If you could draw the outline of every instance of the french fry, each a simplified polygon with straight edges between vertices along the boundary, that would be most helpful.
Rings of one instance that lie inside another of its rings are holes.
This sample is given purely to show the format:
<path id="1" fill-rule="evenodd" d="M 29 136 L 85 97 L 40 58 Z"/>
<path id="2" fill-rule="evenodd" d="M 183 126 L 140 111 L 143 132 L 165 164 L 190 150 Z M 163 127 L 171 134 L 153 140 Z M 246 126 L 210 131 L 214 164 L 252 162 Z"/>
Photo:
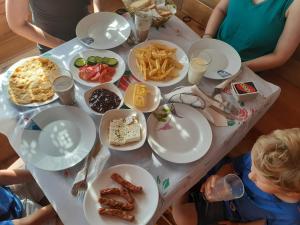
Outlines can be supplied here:
<path id="1" fill-rule="evenodd" d="M 165 45 L 158 43 L 153 43 L 148 46 L 144 48 L 135 49 L 134 53 L 136 58 L 136 64 L 141 73 L 142 73 L 145 80 L 149 80 L 160 81 L 164 80 L 171 79 L 177 76 L 179 71 L 183 68 L 183 65 L 177 61 L 176 56 L 176 48 L 171 48 Z"/>

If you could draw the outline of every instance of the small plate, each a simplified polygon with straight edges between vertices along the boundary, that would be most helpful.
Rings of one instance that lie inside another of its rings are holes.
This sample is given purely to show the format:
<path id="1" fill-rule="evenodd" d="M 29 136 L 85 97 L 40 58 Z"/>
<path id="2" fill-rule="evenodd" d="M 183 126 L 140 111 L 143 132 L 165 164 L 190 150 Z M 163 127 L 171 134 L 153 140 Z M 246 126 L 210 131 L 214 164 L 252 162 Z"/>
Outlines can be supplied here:
<path id="1" fill-rule="evenodd" d="M 151 112 L 153 111 L 159 106 L 161 98 L 161 93 L 159 88 L 155 86 L 149 84 L 143 83 L 131 83 L 127 88 L 125 92 L 124 101 L 125 105 L 130 108 L 138 110 L 144 113 Z M 135 84 L 142 84 L 146 86 L 148 90 L 148 95 L 147 93 L 146 101 L 147 103 L 145 107 L 139 108 L 141 107 L 136 107 L 133 103 L 133 98 L 134 88 Z"/>
<path id="2" fill-rule="evenodd" d="M 159 194 L 157 185 L 151 174 L 147 171 L 139 166 L 126 164 L 122 164 L 115 166 L 111 167 L 102 172 L 92 183 L 89 187 L 85 195 L 83 206 L 85 216 L 90 225 L 96 225 L 94 224 L 105 225 L 146 225 L 150 220 L 153 216 L 156 210 L 158 204 Z M 135 216 L 135 220 L 132 222 L 128 222 L 124 220 L 117 218 L 109 216 L 100 216 L 98 212 L 101 204 L 97 202 L 100 196 L 100 190 L 105 188 L 116 187 L 121 187 L 116 182 L 111 179 L 111 175 L 114 173 L 118 173 L 127 180 L 134 184 L 139 185 L 143 187 L 143 193 L 132 194 L 135 200 L 135 208 L 133 211 L 129 211 L 129 213 Z"/>
<path id="3" fill-rule="evenodd" d="M 27 104 L 19 104 L 11 100 L 8 92 L 9 80 L 10 76 L 12 75 L 16 68 L 20 66 L 27 61 L 36 58 L 40 58 L 40 56 L 32 56 L 34 57 L 29 57 L 21 59 L 10 67 L 5 74 L 5 78 L 3 80 L 2 84 L 4 91 L 7 95 L 8 99 L 10 99 L 12 103 L 18 106 L 27 107 L 36 107 L 45 105 L 50 103 L 58 99 L 58 95 L 55 93 L 54 92 L 54 96 L 50 99 L 43 102 L 39 102 Z M 54 62 L 57 66 L 59 68 L 57 63 L 52 59 L 48 59 Z"/>
<path id="4" fill-rule="evenodd" d="M 212 140 L 212 130 L 206 118 L 197 110 L 190 106 L 184 104 L 174 103 L 175 104 L 164 105 L 160 106 L 157 110 L 150 115 L 147 121 L 148 131 L 148 142 L 151 147 L 159 156 L 168 161 L 176 163 L 187 163 L 195 161 L 199 159 L 206 154 L 210 147 Z"/>
<path id="5" fill-rule="evenodd" d="M 115 110 L 110 110 L 108 111 L 102 116 L 99 129 L 99 132 L 101 143 L 111 149 L 122 151 L 128 151 L 137 149 L 143 146 L 147 136 L 147 125 L 146 120 L 144 114 L 138 111 L 136 111 L 132 109 L 113 109 Z M 109 142 L 109 130 L 110 122 L 114 119 L 116 119 L 125 118 L 129 116 L 133 116 L 133 115 L 137 116 L 141 129 L 141 140 L 136 142 L 128 143 L 124 145 L 119 146 L 115 145 L 111 145 Z"/>
<path id="6" fill-rule="evenodd" d="M 75 81 L 76 81 L 83 85 L 91 87 L 94 87 L 102 83 L 100 82 L 89 82 L 80 78 L 79 75 L 79 69 L 76 67 L 74 65 L 75 60 L 80 57 L 86 59 L 90 56 L 94 56 L 105 57 L 114 58 L 118 60 L 118 63 L 115 68 L 117 70 L 109 83 L 113 83 L 120 79 L 124 73 L 126 68 L 125 62 L 124 61 L 121 56 L 111 51 L 107 50 L 96 50 L 88 49 L 90 50 L 85 50 L 75 55 L 71 61 L 69 68 L 73 75 Z"/>
<path id="7" fill-rule="evenodd" d="M 164 87 L 173 85 L 179 82 L 186 77 L 188 71 L 189 65 L 189 61 L 187 56 L 183 50 L 180 47 L 173 43 L 167 41 L 161 40 L 151 40 L 144 42 L 137 45 L 133 47 L 129 53 L 128 58 L 128 66 L 131 72 L 139 81 L 155 86 L 160 87 Z M 152 43 L 159 43 L 168 46 L 172 48 L 176 48 L 176 57 L 178 61 L 182 64 L 183 64 L 183 68 L 179 71 L 178 76 L 170 80 L 164 81 L 160 81 L 144 80 L 143 74 L 141 72 L 136 64 L 136 58 L 134 54 L 135 49 L 147 47 L 147 46 Z"/>
<path id="8" fill-rule="evenodd" d="M 89 104 L 89 100 L 93 92 L 98 89 L 105 89 L 110 91 L 114 93 L 119 97 L 121 101 L 119 105 L 116 109 L 118 109 L 122 107 L 124 100 L 123 96 L 120 90 L 113 84 L 109 83 L 105 83 L 92 88 L 85 92 L 84 95 L 85 102 L 87 106 L 93 114 L 100 115 L 100 116 L 104 114 L 105 113 L 99 113 L 95 111 L 91 108 L 90 108 Z"/>
<path id="9" fill-rule="evenodd" d="M 238 73 L 241 67 L 241 59 L 237 51 L 232 47 L 226 43 L 222 41 L 208 38 L 204 38 L 199 40 L 192 44 L 188 53 L 189 59 L 195 57 L 204 53 L 208 55 L 212 59 L 205 74 L 204 73 L 204 77 L 211 79 L 220 80 L 229 78 L 233 76 Z"/>
<path id="10" fill-rule="evenodd" d="M 91 150 L 94 144 L 96 136 L 96 128 L 92 119 L 83 111 L 76 107 L 68 106 L 57 106 L 42 111 L 33 117 L 26 125 L 22 134 L 21 148 L 20 153 L 23 159 L 27 162 L 31 163 L 38 168 L 50 171 L 59 171 L 73 166 L 80 162 Z"/>
<path id="11" fill-rule="evenodd" d="M 88 47 L 96 49 L 110 49 L 116 47 L 120 45 L 126 41 L 130 34 L 131 30 L 130 26 L 127 20 L 123 17 L 115 13 L 109 12 L 100 12 L 94 13 L 89 15 L 85 17 L 77 24 L 76 31 L 77 38 L 85 45 Z"/>

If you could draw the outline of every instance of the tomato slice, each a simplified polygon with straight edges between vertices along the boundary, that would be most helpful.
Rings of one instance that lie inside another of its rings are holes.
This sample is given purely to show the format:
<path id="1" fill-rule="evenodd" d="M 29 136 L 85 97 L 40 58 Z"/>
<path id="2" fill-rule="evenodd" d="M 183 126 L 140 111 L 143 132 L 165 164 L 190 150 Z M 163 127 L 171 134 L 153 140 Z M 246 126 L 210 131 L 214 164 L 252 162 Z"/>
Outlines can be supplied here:
<path id="1" fill-rule="evenodd" d="M 107 67 L 106 69 L 108 73 L 112 76 L 115 74 L 116 70 L 114 67 Z"/>
<path id="2" fill-rule="evenodd" d="M 99 81 L 102 83 L 108 82 L 112 80 L 112 77 L 109 73 L 107 69 L 106 67 L 104 70 L 103 69 L 99 78 Z"/>
<path id="3" fill-rule="evenodd" d="M 102 73 L 98 72 L 94 75 L 96 76 L 91 77 L 90 80 L 91 81 L 98 81 L 98 80 L 101 75 L 101 74 Z"/>
<path id="4" fill-rule="evenodd" d="M 81 67 L 79 70 L 79 77 L 84 80 L 88 80 L 87 81 L 91 79 L 94 75 L 95 76 L 98 71 L 98 68 L 94 66 L 83 66 L 85 67 Z"/>

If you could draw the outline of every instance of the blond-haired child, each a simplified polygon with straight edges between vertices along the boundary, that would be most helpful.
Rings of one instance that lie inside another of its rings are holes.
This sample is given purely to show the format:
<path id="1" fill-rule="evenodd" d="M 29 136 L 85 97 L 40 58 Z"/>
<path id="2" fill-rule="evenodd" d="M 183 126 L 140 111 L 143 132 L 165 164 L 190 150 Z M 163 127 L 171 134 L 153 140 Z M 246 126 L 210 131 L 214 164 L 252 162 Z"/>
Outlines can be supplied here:
<path id="1" fill-rule="evenodd" d="M 245 188 L 245 193 L 242 198 L 230 201 L 210 203 L 200 198 L 196 208 L 194 203 L 188 202 L 187 195 L 182 198 L 175 203 L 173 209 L 173 215 L 178 225 L 214 224 L 237 225 L 247 224 L 250 225 L 300 225 L 300 128 L 292 128 L 294 129 L 277 130 L 268 135 L 264 135 L 259 138 L 254 145 L 251 152 L 233 160 L 232 162 L 222 166 L 215 175 L 208 177 L 201 187 L 200 192 L 208 199 L 210 198 L 211 190 L 214 186 L 216 181 L 226 174 L 233 173 L 237 173 L 243 181 Z"/>

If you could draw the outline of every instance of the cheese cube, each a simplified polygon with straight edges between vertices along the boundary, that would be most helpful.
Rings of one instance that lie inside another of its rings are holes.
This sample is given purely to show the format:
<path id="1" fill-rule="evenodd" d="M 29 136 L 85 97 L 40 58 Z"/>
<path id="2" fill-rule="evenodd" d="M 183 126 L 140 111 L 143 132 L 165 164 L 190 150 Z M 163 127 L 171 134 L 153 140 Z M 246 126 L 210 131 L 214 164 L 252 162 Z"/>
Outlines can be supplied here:
<path id="1" fill-rule="evenodd" d="M 141 131 L 139 123 L 133 123 L 131 124 L 126 126 L 126 131 L 125 135 L 126 143 L 128 143 L 138 141 L 141 139 Z"/>

